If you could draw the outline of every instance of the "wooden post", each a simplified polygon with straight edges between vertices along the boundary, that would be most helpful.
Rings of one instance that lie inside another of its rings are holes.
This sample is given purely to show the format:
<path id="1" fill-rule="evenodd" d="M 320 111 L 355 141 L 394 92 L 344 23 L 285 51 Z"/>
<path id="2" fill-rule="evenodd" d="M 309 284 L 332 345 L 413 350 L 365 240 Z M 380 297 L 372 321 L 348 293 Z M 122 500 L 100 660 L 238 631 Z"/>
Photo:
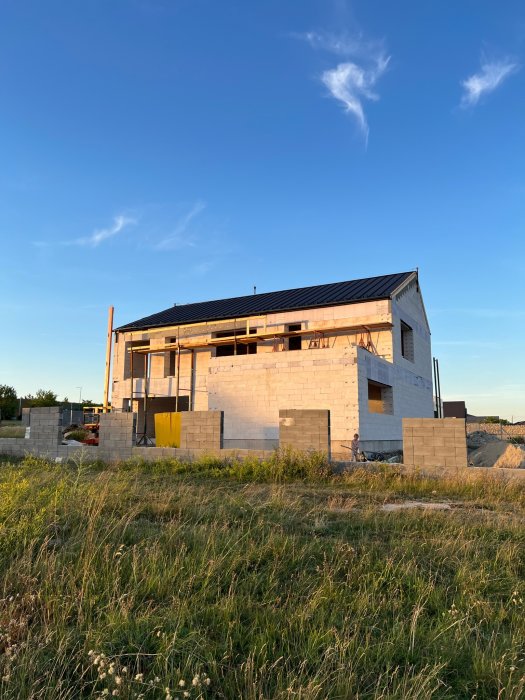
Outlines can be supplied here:
<path id="1" fill-rule="evenodd" d="M 180 381 L 180 358 L 181 352 L 179 339 L 176 353 L 177 351 L 176 375 L 176 390 L 175 407 L 175 411 L 178 412 L 179 408 L 179 403 Z"/>
<path id="2" fill-rule="evenodd" d="M 190 387 L 189 406 L 189 410 L 192 411 L 194 410 L 194 383 L 195 361 L 195 350 L 191 348 L 191 357 L 190 380 Z"/>
<path id="3" fill-rule="evenodd" d="M 107 414 L 109 405 L 109 386 L 110 378 L 111 356 L 112 345 L 113 323 L 113 319 L 114 307 L 110 305 L 108 313 L 107 341 L 106 348 L 105 377 L 103 401 L 103 412 Z"/>
<path id="4" fill-rule="evenodd" d="M 130 396 L 130 412 L 133 412 L 133 407 L 134 387 L 133 364 L 133 348 L 132 341 L 130 341 L 130 379 L 131 383 Z M 132 338 L 132 334 L 130 334 L 130 338 Z"/>

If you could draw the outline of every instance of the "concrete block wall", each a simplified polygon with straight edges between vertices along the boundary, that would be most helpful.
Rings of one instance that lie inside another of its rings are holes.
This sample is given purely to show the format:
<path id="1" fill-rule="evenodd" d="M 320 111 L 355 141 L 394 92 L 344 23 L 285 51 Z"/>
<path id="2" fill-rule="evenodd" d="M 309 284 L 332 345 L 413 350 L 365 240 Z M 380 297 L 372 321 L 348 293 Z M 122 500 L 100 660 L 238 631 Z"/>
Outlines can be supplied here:
<path id="1" fill-rule="evenodd" d="M 58 449 L 62 438 L 61 429 L 61 415 L 59 407 L 46 407 L 42 408 L 32 408 L 30 412 L 30 434 L 28 438 L 1 438 L 0 443 L 0 450 L 2 454 L 16 456 L 23 456 L 27 453 L 34 453 L 52 459 L 58 456 Z"/>
<path id="2" fill-rule="evenodd" d="M 280 409 L 315 410 L 321 408 L 330 411 L 331 419 L 332 449 L 335 453 L 340 443 L 348 444 L 358 425 L 357 371 L 355 346 L 351 346 L 345 337 L 339 345 L 330 348 L 280 352 L 232 357 L 215 358 L 210 366 L 208 380 L 209 408 L 224 411 L 225 431 L 225 443 L 228 447 L 243 448 L 270 449 L 277 446 L 279 438 L 279 413 Z"/>
<path id="3" fill-rule="evenodd" d="M 216 450 L 220 450 L 223 445 L 223 411 L 193 411 L 181 413 L 181 449 Z"/>
<path id="4" fill-rule="evenodd" d="M 303 451 L 312 450 L 326 453 L 330 457 L 331 449 L 330 426 L 330 411 L 321 409 L 304 410 L 288 409 L 280 409 L 279 414 L 279 443 L 281 448 L 291 448 Z"/>
<path id="5" fill-rule="evenodd" d="M 132 449 L 135 445 L 136 425 L 136 414 L 129 412 L 122 413 L 109 413 L 100 415 L 98 458 L 109 461 L 124 460 L 132 457 Z"/>
<path id="6" fill-rule="evenodd" d="M 454 418 L 435 419 L 413 418 L 403 418 L 403 462 L 409 466 L 424 467 L 446 467 L 459 469 L 468 467 L 467 459 L 466 432 L 465 420 Z"/>
<path id="7" fill-rule="evenodd" d="M 382 359 L 361 348 L 357 348 L 357 356 L 359 387 L 359 429 L 352 431 L 360 434 L 360 443 L 363 450 L 382 451 L 390 449 L 402 449 L 402 420 L 406 417 L 418 417 L 429 418 L 433 417 L 432 392 L 432 384 L 429 379 L 414 372 L 399 364 L 393 364 Z M 368 410 L 368 379 L 393 387 L 393 413 L 373 413 Z"/>
<path id="8" fill-rule="evenodd" d="M 47 448 L 56 450 L 62 439 L 61 424 L 61 411 L 60 407 L 48 407 L 44 408 L 36 408 L 31 410 L 30 417 L 30 439 L 38 443 L 40 448 L 45 450 Z"/>

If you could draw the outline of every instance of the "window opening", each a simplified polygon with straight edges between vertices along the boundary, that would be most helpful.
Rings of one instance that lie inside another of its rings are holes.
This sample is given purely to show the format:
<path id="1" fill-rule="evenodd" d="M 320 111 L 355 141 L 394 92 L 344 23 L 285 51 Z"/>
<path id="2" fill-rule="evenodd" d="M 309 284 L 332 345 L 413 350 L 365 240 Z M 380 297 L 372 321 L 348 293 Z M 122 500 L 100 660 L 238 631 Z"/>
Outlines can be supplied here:
<path id="1" fill-rule="evenodd" d="M 218 345 L 215 350 L 215 357 L 221 357 L 238 355 L 257 354 L 257 343 L 255 342 L 247 343 L 244 339 L 243 342 L 234 342 L 230 344 Z M 237 336 L 246 336 L 246 330 L 244 329 L 231 329 L 223 331 L 219 331 L 213 334 L 213 338 L 235 338 Z M 251 328 L 248 333 L 253 336 L 257 332 L 255 328 Z"/>
<path id="2" fill-rule="evenodd" d="M 302 350 L 302 338 L 299 334 L 299 336 L 293 336 L 288 338 L 288 350 L 292 351 L 293 350 Z M 302 329 L 302 324 L 289 324 L 287 328 L 288 332 L 299 331 Z"/>
<path id="3" fill-rule="evenodd" d="M 414 346 L 413 329 L 407 324 L 403 321 L 401 321 L 401 353 L 404 358 L 414 363 Z"/>
<path id="4" fill-rule="evenodd" d="M 126 344 L 126 353 L 124 378 L 127 379 L 131 378 L 131 354 L 130 350 L 135 347 L 147 347 L 150 345 L 150 341 L 139 340 L 137 341 L 128 341 Z M 147 359 L 147 355 L 142 353 L 133 353 L 133 378 L 144 378 Z"/>
<path id="5" fill-rule="evenodd" d="M 368 410 L 370 413 L 389 414 L 393 414 L 393 391 L 392 386 L 379 383 L 372 380 L 368 380 Z"/>

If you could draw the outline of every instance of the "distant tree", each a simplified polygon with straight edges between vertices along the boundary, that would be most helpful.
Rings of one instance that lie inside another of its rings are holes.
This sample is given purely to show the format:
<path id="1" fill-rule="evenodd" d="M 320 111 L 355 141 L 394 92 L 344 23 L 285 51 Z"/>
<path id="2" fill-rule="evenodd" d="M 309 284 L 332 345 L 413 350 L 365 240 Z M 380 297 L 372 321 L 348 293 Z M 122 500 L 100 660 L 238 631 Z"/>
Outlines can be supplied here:
<path id="1" fill-rule="evenodd" d="M 36 393 L 34 397 L 30 395 L 26 398 L 29 402 L 30 407 L 47 407 L 58 406 L 60 403 L 57 398 L 57 394 L 51 390 L 47 390 L 39 389 Z"/>
<path id="2" fill-rule="evenodd" d="M 18 400 L 16 391 L 14 388 L 7 385 L 0 385 L 0 411 L 2 419 L 9 419 L 13 418 L 17 415 L 18 405 Z"/>
<path id="3" fill-rule="evenodd" d="M 500 423 L 500 420 L 498 416 L 487 416 L 486 418 L 485 416 L 484 422 L 490 424 L 495 424 Z"/>

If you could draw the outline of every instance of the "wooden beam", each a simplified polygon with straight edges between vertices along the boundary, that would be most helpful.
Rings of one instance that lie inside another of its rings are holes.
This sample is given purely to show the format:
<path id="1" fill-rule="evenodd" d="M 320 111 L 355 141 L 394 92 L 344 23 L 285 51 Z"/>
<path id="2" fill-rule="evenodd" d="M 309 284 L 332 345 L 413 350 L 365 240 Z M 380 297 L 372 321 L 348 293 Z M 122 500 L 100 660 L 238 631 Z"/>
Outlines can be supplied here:
<path id="1" fill-rule="evenodd" d="M 283 338 L 296 336 L 313 335 L 323 335 L 350 332 L 361 332 L 387 330 L 391 329 L 394 325 L 390 322 L 377 322 L 379 323 L 353 325 L 351 326 L 334 326 L 322 328 L 316 328 L 304 329 L 297 331 L 282 331 L 268 332 L 259 334 L 236 336 L 236 342 L 248 344 L 253 342 L 271 340 L 275 338 Z M 162 353 L 177 349 L 186 350 L 199 349 L 231 344 L 235 341 L 233 336 L 226 338 L 212 338 L 205 341 L 193 342 L 189 342 L 185 344 L 170 343 L 162 347 L 152 348 L 148 346 L 138 346 L 133 348 L 133 352 L 140 354 L 155 354 Z"/>

